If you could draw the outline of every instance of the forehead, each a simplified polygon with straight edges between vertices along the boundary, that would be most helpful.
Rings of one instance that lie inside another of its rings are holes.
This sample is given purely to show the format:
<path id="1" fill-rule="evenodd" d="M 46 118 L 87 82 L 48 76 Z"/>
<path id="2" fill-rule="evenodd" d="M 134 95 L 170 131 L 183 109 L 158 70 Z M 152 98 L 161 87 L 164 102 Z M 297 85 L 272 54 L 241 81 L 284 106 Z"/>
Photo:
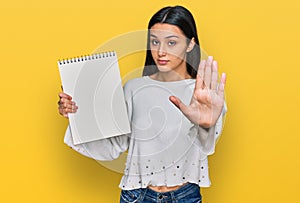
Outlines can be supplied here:
<path id="1" fill-rule="evenodd" d="M 177 26 L 165 23 L 157 23 L 153 25 L 150 30 L 150 34 L 159 37 L 165 37 L 172 36 L 185 37 L 184 34 L 181 29 Z"/>

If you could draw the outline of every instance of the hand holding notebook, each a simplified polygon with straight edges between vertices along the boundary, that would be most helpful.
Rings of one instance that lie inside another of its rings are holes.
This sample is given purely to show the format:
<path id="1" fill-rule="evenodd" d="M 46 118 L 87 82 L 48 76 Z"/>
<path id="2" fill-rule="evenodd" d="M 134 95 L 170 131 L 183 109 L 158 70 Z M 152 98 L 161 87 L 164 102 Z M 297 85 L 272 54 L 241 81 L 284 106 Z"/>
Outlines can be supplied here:
<path id="1" fill-rule="evenodd" d="M 58 64 L 64 92 L 71 95 L 79 108 L 75 114 L 69 114 L 69 120 L 73 138 L 74 144 L 78 144 L 128 133 L 130 133 L 130 128 L 123 91 L 120 75 L 117 57 L 115 52 L 108 52 L 104 53 L 96 54 L 59 61 Z"/>

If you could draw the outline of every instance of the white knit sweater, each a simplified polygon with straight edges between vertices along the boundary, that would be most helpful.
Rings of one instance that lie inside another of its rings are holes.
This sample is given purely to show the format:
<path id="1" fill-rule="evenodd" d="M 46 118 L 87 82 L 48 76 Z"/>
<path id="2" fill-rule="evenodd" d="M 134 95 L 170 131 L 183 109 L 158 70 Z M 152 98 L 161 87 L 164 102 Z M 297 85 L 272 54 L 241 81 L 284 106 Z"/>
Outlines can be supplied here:
<path id="1" fill-rule="evenodd" d="M 192 96 L 195 84 L 195 79 L 187 79 L 179 81 L 169 82 L 162 82 L 154 80 L 147 76 L 135 79 L 126 83 L 124 90 L 128 113 L 131 124 L 131 133 L 119 136 L 78 145 L 73 145 L 70 128 L 67 129 L 65 136 L 65 143 L 77 151 L 86 156 L 99 160 L 110 160 L 115 159 L 123 152 L 128 150 L 126 166 L 119 188 L 126 190 L 140 188 L 144 188 L 149 185 L 158 186 L 171 186 L 180 185 L 186 182 L 195 183 L 202 187 L 206 187 L 210 186 L 210 182 L 208 172 L 208 163 L 207 156 L 214 152 L 216 141 L 221 134 L 222 126 L 222 119 L 226 112 L 226 104 L 216 125 L 208 130 L 208 131 L 190 122 L 181 112 L 176 106 L 169 101 L 169 96 L 173 95 L 179 97 L 184 104 L 189 104 Z"/>

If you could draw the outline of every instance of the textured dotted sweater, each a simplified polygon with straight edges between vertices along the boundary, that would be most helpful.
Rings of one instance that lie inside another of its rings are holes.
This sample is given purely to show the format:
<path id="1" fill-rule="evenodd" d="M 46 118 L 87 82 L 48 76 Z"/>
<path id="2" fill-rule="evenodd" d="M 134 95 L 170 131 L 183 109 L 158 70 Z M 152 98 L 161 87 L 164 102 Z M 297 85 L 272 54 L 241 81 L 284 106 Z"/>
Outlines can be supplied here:
<path id="1" fill-rule="evenodd" d="M 124 173 L 119 187 L 125 190 L 141 188 L 145 188 L 149 185 L 158 186 L 171 186 L 180 185 L 187 182 L 198 184 L 201 188 L 210 186 L 208 170 L 208 161 L 207 156 L 214 153 L 216 142 L 221 133 L 223 118 L 226 112 L 226 104 L 222 113 L 215 126 L 207 130 L 190 122 L 181 112 L 176 106 L 169 101 L 169 96 L 174 95 L 181 99 L 183 103 L 189 104 L 192 96 L 195 84 L 195 79 L 188 79 L 171 82 L 162 82 L 154 80 L 147 76 L 131 80 L 124 85 L 124 91 L 128 114 L 131 124 L 131 133 L 110 138 L 77 145 L 73 145 L 72 134 L 68 126 L 65 136 L 65 143 L 80 153 L 97 160 L 112 160 L 118 158 L 121 153 L 128 150 L 126 165 Z"/>

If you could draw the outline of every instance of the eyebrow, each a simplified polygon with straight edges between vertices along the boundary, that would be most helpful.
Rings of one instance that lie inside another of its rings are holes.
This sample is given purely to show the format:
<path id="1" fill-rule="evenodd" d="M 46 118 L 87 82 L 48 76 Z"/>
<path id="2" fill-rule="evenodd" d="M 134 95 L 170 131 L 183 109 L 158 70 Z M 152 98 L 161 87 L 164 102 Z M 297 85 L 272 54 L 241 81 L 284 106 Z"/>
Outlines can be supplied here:
<path id="1" fill-rule="evenodd" d="M 172 37 L 178 38 L 179 38 L 179 37 L 175 35 L 171 35 L 166 37 L 164 37 L 168 39 L 169 38 L 174 38 Z M 151 37 L 157 38 L 157 36 L 153 34 L 150 34 Z"/>

